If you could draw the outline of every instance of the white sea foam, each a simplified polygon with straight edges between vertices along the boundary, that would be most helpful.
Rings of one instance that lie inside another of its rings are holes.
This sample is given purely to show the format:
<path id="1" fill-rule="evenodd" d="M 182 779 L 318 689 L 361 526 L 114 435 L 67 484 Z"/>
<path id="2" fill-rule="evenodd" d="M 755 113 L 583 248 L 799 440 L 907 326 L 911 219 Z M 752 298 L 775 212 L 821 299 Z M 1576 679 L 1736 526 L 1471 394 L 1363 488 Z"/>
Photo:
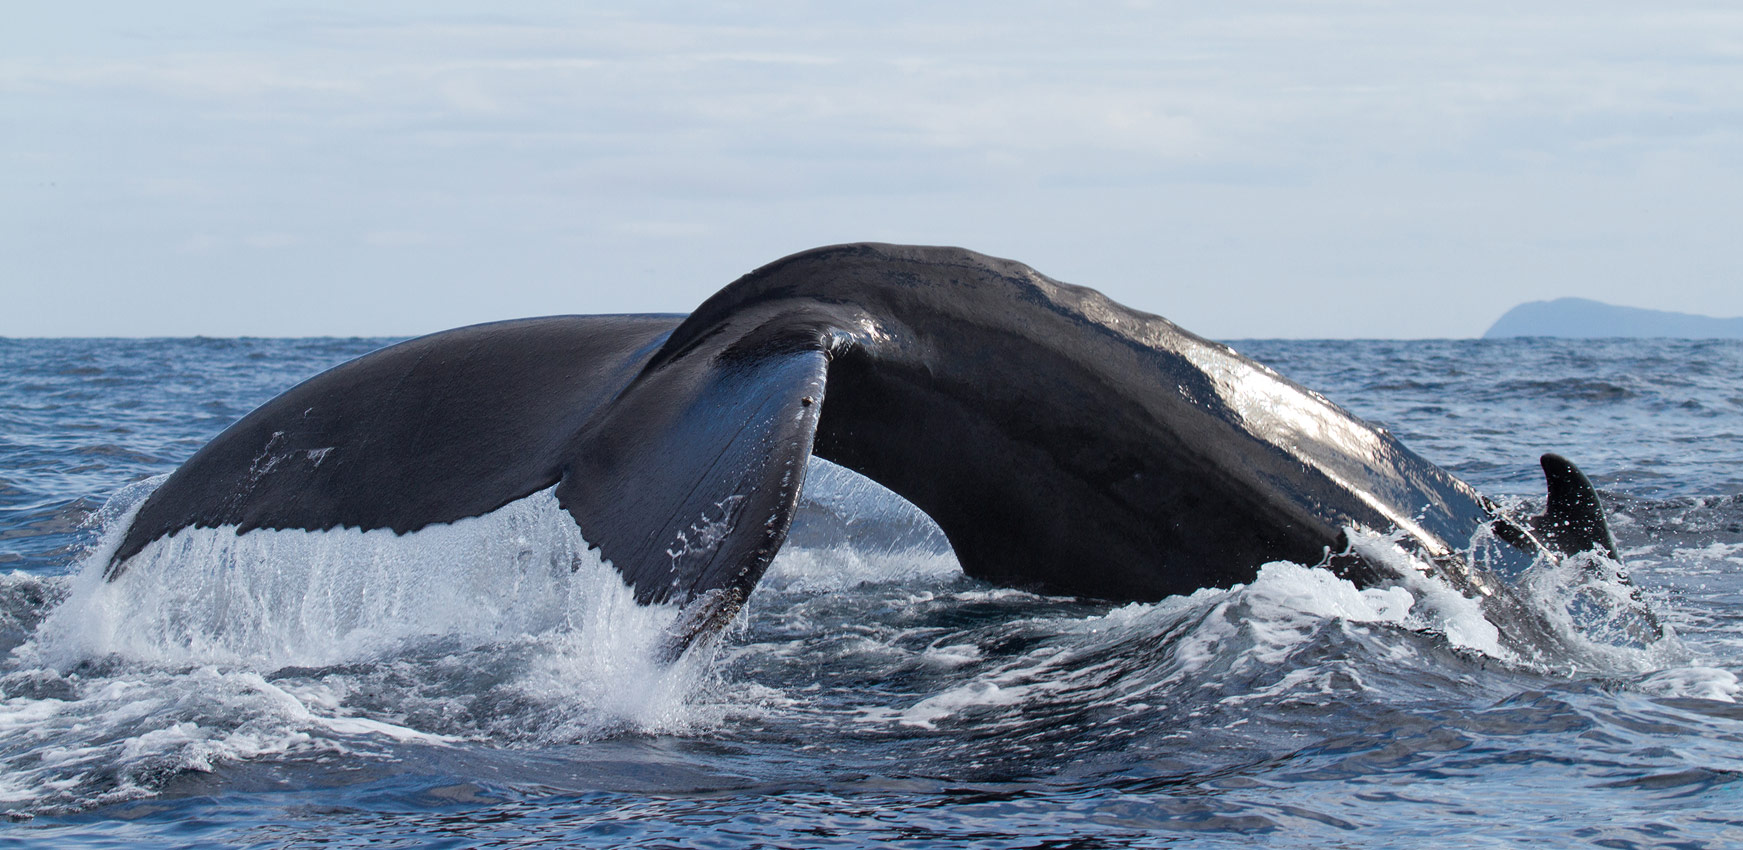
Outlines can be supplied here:
<path id="1" fill-rule="evenodd" d="M 1039 703 L 1090 697 L 1103 706 L 1138 705 L 1154 691 L 1205 688 L 1283 666 L 1328 622 L 1389 624 L 1414 629 L 1413 595 L 1403 587 L 1360 589 L 1326 571 L 1283 561 L 1265 565 L 1252 583 L 1225 590 L 1208 589 L 1150 604 L 1130 604 L 1087 617 L 1020 622 L 999 627 L 998 635 L 1013 629 L 1030 631 L 1034 646 L 1016 657 L 989 660 L 980 648 L 959 643 L 962 635 L 947 634 L 919 652 L 915 662 L 931 670 L 970 669 L 970 677 L 942 691 L 920 697 L 907 707 L 861 706 L 850 715 L 860 721 L 933 730 L 967 717 L 1008 714 L 1008 722 Z M 1153 647 L 1159 636 L 1166 636 L 1160 658 Z"/>
<path id="2" fill-rule="evenodd" d="M 930 729 L 940 720 L 971 708 L 990 706 L 1009 706 L 1022 704 L 1030 698 L 1035 686 L 1003 686 L 987 680 L 976 680 L 925 699 L 895 716 L 899 723 Z"/>
<path id="3" fill-rule="evenodd" d="M 634 642 L 656 636 L 673 612 L 638 606 L 616 572 L 598 558 L 548 490 L 484 515 L 401 535 L 385 530 L 336 529 L 318 532 L 262 530 L 239 535 L 232 528 L 188 529 L 146 546 L 114 581 L 104 581 L 101 551 L 81 568 L 69 598 L 38 629 L 37 649 L 44 662 L 62 667 L 84 659 L 114 656 L 156 665 L 231 664 L 266 670 L 292 665 L 319 666 L 376 658 L 410 641 L 446 636 L 473 643 L 562 629 L 598 630 L 597 616 L 610 619 L 610 649 L 634 649 Z"/>
<path id="4" fill-rule="evenodd" d="M 443 745 L 464 736 L 568 742 L 623 730 L 674 731 L 712 722 L 719 713 L 692 700 L 709 667 L 707 645 L 675 665 L 655 660 L 677 606 L 640 606 L 616 571 L 594 553 L 548 489 L 486 515 L 407 534 L 341 529 L 319 532 L 188 529 L 146 547 L 114 582 L 102 579 L 109 555 L 151 483 L 120 494 L 103 515 L 107 533 L 69 581 L 66 597 L 13 654 L 19 663 L 0 685 L 0 800 L 92 804 L 138 796 L 175 771 L 208 770 L 222 761 L 325 750 L 367 754 L 393 744 Z M 459 676 L 473 693 L 430 692 L 419 679 L 429 675 Z M 506 717 L 477 707 L 496 703 L 518 707 Z M 469 707 L 483 719 L 450 720 Z M 409 665 L 411 684 L 401 683 L 396 671 Z"/>
<path id="5" fill-rule="evenodd" d="M 1383 566 L 1398 577 L 1399 585 L 1412 599 L 1410 620 L 1405 624 L 1442 633 L 1451 645 L 1479 652 L 1500 660 L 1517 660 L 1517 655 L 1503 645 L 1500 628 L 1487 617 L 1481 601 L 1466 596 L 1435 576 L 1435 570 L 1416 555 L 1402 547 L 1394 535 L 1385 535 L 1361 529 L 1346 529 L 1352 550 L 1369 561 Z"/>
<path id="6" fill-rule="evenodd" d="M 854 715 L 864 721 L 936 728 L 958 717 L 978 716 L 1029 700 L 1071 699 L 1074 691 L 1100 691 L 1103 702 L 1138 705 L 1163 690 L 1179 699 L 1183 689 L 1235 687 L 1225 705 L 1317 694 L 1328 698 L 1348 688 L 1366 689 L 1360 665 L 1337 659 L 1303 662 L 1302 655 L 1327 627 L 1364 636 L 1373 625 L 1439 638 L 1453 647 L 1510 664 L 1527 664 L 1503 639 L 1502 626 L 1490 620 L 1481 601 L 1465 597 L 1433 574 L 1388 536 L 1355 532 L 1352 536 L 1363 556 L 1390 566 L 1400 576 L 1393 584 L 1361 588 L 1323 568 L 1287 562 L 1266 563 L 1252 582 L 1225 590 L 1209 589 L 1151 604 L 1131 604 L 1075 621 L 1052 621 L 1044 629 L 1060 636 L 1016 657 L 985 666 L 978 655 L 949 653 L 956 665 L 978 664 L 972 678 L 896 711 L 864 706 Z M 1725 698 L 1736 681 L 1722 675 L 1666 672 L 1651 688 Z M 1635 649 L 1606 649 L 1606 655 L 1584 656 L 1586 672 L 1615 673 L 1636 670 L 1667 657 Z M 1387 652 L 1386 663 L 1411 665 L 1414 651 L 1406 640 L 1363 638 L 1364 652 Z M 1157 635 L 1166 635 L 1165 652 L 1152 666 L 1142 666 Z M 1624 663 L 1609 664 L 1621 652 Z"/>
<path id="7" fill-rule="evenodd" d="M 1264 564 L 1252 582 L 1225 590 L 1209 589 L 1155 603 L 1127 605 L 1074 622 L 1050 621 L 1044 629 L 1058 636 L 1016 657 L 987 664 L 980 655 L 949 653 L 954 666 L 972 666 L 972 677 L 896 711 L 866 705 L 854 713 L 859 720 L 934 729 L 960 718 L 985 716 L 1026 701 L 1069 700 L 1073 692 L 1100 689 L 1104 702 L 1138 705 L 1160 689 L 1178 700 L 1180 688 L 1220 688 L 1237 683 L 1224 705 L 1316 694 L 1327 699 L 1348 688 L 1366 689 L 1361 665 L 1338 659 L 1303 662 L 1301 654 L 1328 627 L 1364 636 L 1371 625 L 1437 638 L 1452 647 L 1529 671 L 1576 676 L 1632 676 L 1642 693 L 1730 701 L 1743 694 L 1735 674 L 1694 661 L 1673 635 L 1643 642 L 1639 637 L 1643 603 L 1613 562 L 1591 556 L 1540 562 L 1515 589 L 1526 610 L 1517 612 L 1463 595 L 1392 536 L 1357 530 L 1349 532 L 1356 552 L 1396 574 L 1390 583 L 1361 588 L 1323 568 L 1287 562 Z M 1383 664 L 1413 665 L 1412 641 L 1363 638 L 1364 651 L 1385 653 Z M 1154 641 L 1165 634 L 1166 652 L 1153 667 L 1139 666 L 1151 650 L 1133 649 Z M 1528 624 L 1513 621 L 1513 612 L 1533 618 Z M 1729 551 L 1703 554 L 1728 558 Z"/>
<path id="8" fill-rule="evenodd" d="M 1634 682 L 1637 689 L 1653 696 L 1703 699 L 1724 702 L 1734 702 L 1743 697 L 1743 684 L 1735 673 L 1719 668 L 1696 664 L 1653 671 Z"/>

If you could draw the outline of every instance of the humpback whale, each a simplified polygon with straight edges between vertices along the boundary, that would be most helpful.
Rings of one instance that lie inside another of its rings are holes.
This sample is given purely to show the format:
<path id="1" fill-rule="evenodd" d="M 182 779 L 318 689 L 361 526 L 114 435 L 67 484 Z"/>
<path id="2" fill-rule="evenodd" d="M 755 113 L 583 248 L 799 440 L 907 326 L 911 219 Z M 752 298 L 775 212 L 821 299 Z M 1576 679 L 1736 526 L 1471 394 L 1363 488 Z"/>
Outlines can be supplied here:
<path id="1" fill-rule="evenodd" d="M 938 523 L 968 576 L 1058 594 L 1137 602 L 1247 581 L 1269 560 L 1331 565 L 1364 582 L 1383 571 L 1350 548 L 1352 528 L 1391 534 L 1463 593 L 1505 600 L 1508 583 L 1536 559 L 1595 549 L 1615 555 L 1596 490 L 1568 460 L 1544 456 L 1550 499 L 1544 517 L 1517 517 L 1405 447 L 1389 433 L 1228 347 L 1015 262 L 956 248 L 854 243 L 800 252 L 746 274 L 685 315 L 558 316 L 491 323 L 445 331 L 384 348 L 306 380 L 244 417 L 189 458 L 141 506 L 105 569 L 111 581 L 149 544 L 186 528 L 391 530 L 401 533 L 483 514 L 547 488 L 642 602 L 687 605 L 673 652 L 724 624 L 740 608 L 786 538 L 812 454 L 859 472 L 901 495 Z"/>

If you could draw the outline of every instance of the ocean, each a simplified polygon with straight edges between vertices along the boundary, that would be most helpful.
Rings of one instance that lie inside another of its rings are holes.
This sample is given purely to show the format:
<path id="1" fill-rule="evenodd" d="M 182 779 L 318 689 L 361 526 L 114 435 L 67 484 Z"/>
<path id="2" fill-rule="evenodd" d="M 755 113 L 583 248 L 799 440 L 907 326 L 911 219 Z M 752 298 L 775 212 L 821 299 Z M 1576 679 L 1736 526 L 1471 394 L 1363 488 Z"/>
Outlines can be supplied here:
<path id="1" fill-rule="evenodd" d="M 1526 513 L 1544 501 L 1537 456 L 1551 450 L 1577 461 L 1603 492 L 1628 572 L 1670 635 L 1646 646 L 1611 639 L 1566 614 L 1581 595 L 1619 591 L 1544 564 L 1525 577 L 1525 597 L 1567 630 L 1555 651 L 1522 655 L 1496 639 L 1501 624 L 1433 580 L 1361 590 L 1310 564 L 1268 563 L 1251 584 L 1130 606 L 1043 596 L 967 580 L 927 518 L 862 478 L 817 461 L 792 539 L 725 638 L 669 667 L 650 660 L 660 626 L 587 551 L 548 492 L 429 535 L 271 532 L 227 549 L 212 531 L 178 536 L 177 555 L 103 584 L 103 551 L 153 483 L 238 417 L 306 376 L 388 343 L 385 339 L 0 340 L 0 812 L 0 845 L 44 847 L 980 847 L 1743 846 L 1743 362 L 1743 341 L 1610 340 L 1240 341 L 1234 347 L 1395 433 L 1414 451 Z"/>

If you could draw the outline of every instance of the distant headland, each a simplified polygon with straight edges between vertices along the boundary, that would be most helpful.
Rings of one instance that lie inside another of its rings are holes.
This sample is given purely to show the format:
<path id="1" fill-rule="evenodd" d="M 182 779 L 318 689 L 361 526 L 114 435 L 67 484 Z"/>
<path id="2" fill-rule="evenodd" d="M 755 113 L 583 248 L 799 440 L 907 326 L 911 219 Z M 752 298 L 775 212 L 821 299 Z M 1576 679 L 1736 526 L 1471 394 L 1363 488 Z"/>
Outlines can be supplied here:
<path id="1" fill-rule="evenodd" d="M 1743 318 L 1718 318 L 1700 315 L 1612 305 L 1588 299 L 1568 297 L 1547 301 L 1526 302 L 1514 307 L 1498 319 L 1483 335 L 1485 339 L 1530 336 L 1584 338 L 1627 337 L 1712 338 L 1743 338 Z"/>

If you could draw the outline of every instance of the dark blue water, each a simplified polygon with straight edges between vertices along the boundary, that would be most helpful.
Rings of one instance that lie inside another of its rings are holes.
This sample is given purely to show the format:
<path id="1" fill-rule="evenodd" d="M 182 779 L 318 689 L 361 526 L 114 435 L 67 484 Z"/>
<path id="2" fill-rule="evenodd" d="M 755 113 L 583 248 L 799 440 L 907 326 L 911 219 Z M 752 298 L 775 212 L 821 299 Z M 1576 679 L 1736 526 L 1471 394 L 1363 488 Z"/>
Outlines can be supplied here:
<path id="1" fill-rule="evenodd" d="M 491 517 L 396 541 L 352 533 L 188 539 L 121 588 L 94 582 L 84 555 L 151 484 L 229 423 L 287 386 L 382 340 L 0 340 L 0 809 L 14 813 L 0 842 L 47 846 L 855 846 L 1038 847 L 1424 845 L 1738 846 L 1743 832 L 1743 460 L 1743 343 L 1667 341 L 1244 342 L 1236 347 L 1397 433 L 1407 445 L 1493 495 L 1540 501 L 1536 455 L 1553 449 L 1579 461 L 1604 491 L 1632 577 L 1675 635 L 1643 648 L 1571 631 L 1558 653 L 1525 659 L 1508 649 L 1479 609 L 1431 583 L 1360 591 L 1307 565 L 1271 564 L 1251 586 L 1116 608 L 1005 590 L 964 579 L 925 522 L 840 470 L 819 468 L 796 534 L 731 635 L 711 653 L 665 669 L 639 656 L 659 627 L 594 570 L 568 571 L 579 543 L 538 495 Z M 1526 595 L 1548 611 L 1564 605 L 1573 579 L 1544 568 Z"/>

